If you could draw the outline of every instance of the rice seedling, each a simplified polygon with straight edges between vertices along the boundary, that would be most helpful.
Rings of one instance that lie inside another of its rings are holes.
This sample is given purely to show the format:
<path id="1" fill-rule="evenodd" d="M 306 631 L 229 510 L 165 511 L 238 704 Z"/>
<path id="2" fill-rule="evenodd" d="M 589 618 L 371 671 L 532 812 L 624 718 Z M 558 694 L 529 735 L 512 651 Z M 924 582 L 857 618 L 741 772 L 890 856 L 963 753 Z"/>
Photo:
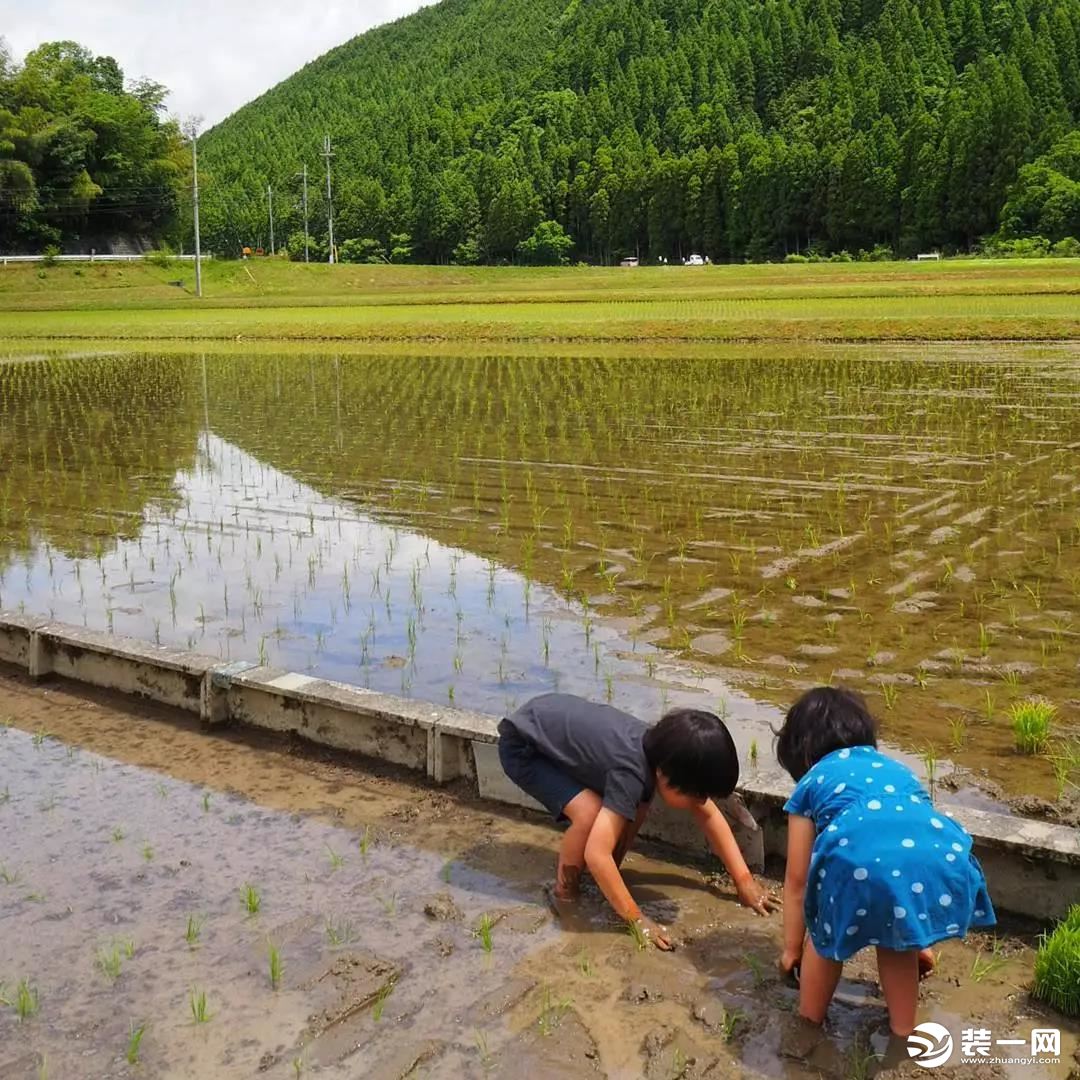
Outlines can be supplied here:
<path id="1" fill-rule="evenodd" d="M 586 977 L 591 977 L 594 973 L 593 965 L 588 955 L 583 949 L 579 954 L 578 959 L 578 968 L 582 975 Z"/>
<path id="2" fill-rule="evenodd" d="M 572 999 L 568 998 L 557 999 L 552 995 L 551 988 L 545 985 L 543 989 L 541 1000 L 541 1009 L 537 1024 L 542 1036 L 549 1037 L 556 1029 L 572 1004 Z"/>
<path id="3" fill-rule="evenodd" d="M 1053 931 L 1041 936 L 1034 964 L 1033 996 L 1038 1000 L 1045 1002 L 1066 1016 L 1073 1017 L 1080 1016 L 1080 904 L 1072 906 L 1066 916 Z"/>
<path id="4" fill-rule="evenodd" d="M 852 1043 L 847 1053 L 844 1076 L 848 1080 L 868 1080 L 874 1074 L 873 1065 L 879 1058 L 863 1032 L 859 1034 Z"/>
<path id="5" fill-rule="evenodd" d="M 125 831 L 120 827 L 116 827 L 112 830 L 111 837 L 112 842 L 117 843 L 121 843 L 125 838 Z"/>
<path id="6" fill-rule="evenodd" d="M 480 941 L 481 947 L 485 953 L 490 954 L 493 950 L 493 935 L 492 933 L 495 923 L 491 916 L 486 913 L 481 916 L 473 935 Z"/>
<path id="7" fill-rule="evenodd" d="M 189 914 L 187 918 L 185 933 L 184 937 L 189 948 L 193 949 L 198 945 L 206 917 L 202 915 Z"/>
<path id="8" fill-rule="evenodd" d="M 18 870 L 9 870 L 5 863 L 0 863 L 0 882 L 8 886 L 19 883 L 20 877 Z"/>
<path id="9" fill-rule="evenodd" d="M 204 792 L 201 801 L 201 806 L 204 813 L 209 813 L 211 801 L 211 796 L 209 792 Z"/>
<path id="10" fill-rule="evenodd" d="M 741 1009 L 736 1008 L 729 1010 L 725 1007 L 722 1007 L 719 1026 L 721 1038 L 724 1043 L 729 1043 L 733 1040 L 737 1028 L 744 1019 L 744 1014 Z"/>
<path id="11" fill-rule="evenodd" d="M 751 973 L 755 987 L 758 988 L 762 987 L 767 981 L 765 966 L 759 957 L 751 953 L 744 954 L 743 959 Z"/>
<path id="12" fill-rule="evenodd" d="M 125 1059 L 129 1065 L 138 1065 L 139 1057 L 142 1042 L 147 1030 L 147 1024 L 144 1022 L 138 1026 L 132 1021 L 130 1027 L 129 1035 L 125 1051 Z"/>
<path id="13" fill-rule="evenodd" d="M 120 949 L 115 945 L 107 947 L 99 947 L 96 957 L 96 962 L 103 975 L 111 982 L 115 982 L 121 974 L 122 960 Z"/>
<path id="14" fill-rule="evenodd" d="M 293 1058 L 291 1063 L 294 1071 L 294 1077 L 298 1080 L 302 1075 L 305 1067 L 304 1062 L 302 1057 L 298 1056 Z"/>
<path id="15" fill-rule="evenodd" d="M 154 857 L 154 851 L 152 846 L 148 842 L 142 846 L 141 852 L 143 859 L 148 862 L 152 861 Z"/>
<path id="16" fill-rule="evenodd" d="M 189 995 L 189 1002 L 191 1014 L 196 1025 L 209 1022 L 213 1015 L 209 1010 L 207 995 L 204 990 L 193 987 Z"/>
<path id="17" fill-rule="evenodd" d="M 360 836 L 358 843 L 360 853 L 365 859 L 374 841 L 374 835 L 371 826 L 367 824 L 364 828 Z"/>
<path id="18" fill-rule="evenodd" d="M 268 943 L 268 970 L 271 989 L 276 991 L 280 987 L 284 969 L 279 948 L 272 943 Z"/>
<path id="19" fill-rule="evenodd" d="M 1017 750 L 1024 754 L 1038 754 L 1043 752 L 1048 746 L 1052 721 L 1057 711 L 1056 706 L 1044 699 L 1030 698 L 1023 701 L 1014 703 L 1009 712 Z"/>
<path id="20" fill-rule="evenodd" d="M 921 755 L 927 782 L 928 791 L 931 801 L 934 800 L 939 761 L 937 750 L 933 744 L 927 744 Z"/>
<path id="21" fill-rule="evenodd" d="M 242 887 L 241 894 L 241 901 L 249 918 L 258 915 L 261 909 L 262 899 L 259 891 L 256 886 L 247 883 Z"/>
<path id="22" fill-rule="evenodd" d="M 967 734 L 967 721 L 963 718 L 954 718 L 949 720 L 950 736 L 950 744 L 953 751 L 958 752 L 962 750 L 966 744 Z"/>
<path id="23" fill-rule="evenodd" d="M 40 1010 L 40 998 L 38 990 L 25 976 L 19 982 L 16 987 L 14 1002 L 14 1007 L 19 1021 L 24 1022 L 36 1016 Z"/>
<path id="24" fill-rule="evenodd" d="M 328 943 L 331 947 L 336 948 L 350 944 L 358 938 L 353 924 L 347 920 L 327 919 L 324 926 L 325 934 Z"/>
<path id="25" fill-rule="evenodd" d="M 881 689 L 882 697 L 883 697 L 886 709 L 890 711 L 894 710 L 899 698 L 899 693 L 897 685 L 889 683 L 881 683 Z"/>
<path id="26" fill-rule="evenodd" d="M 328 844 L 326 844 L 327 855 L 331 871 L 339 870 L 345 864 L 345 857 L 337 852 Z"/>
<path id="27" fill-rule="evenodd" d="M 649 944 L 649 939 L 639 922 L 632 920 L 627 920 L 626 925 L 626 932 L 635 946 L 639 951 L 643 951 L 647 949 Z"/>
<path id="28" fill-rule="evenodd" d="M 377 1022 L 381 1020 L 387 1000 L 393 992 L 395 984 L 392 979 L 382 987 L 374 999 L 372 1014 L 373 1020 Z"/>
<path id="29" fill-rule="evenodd" d="M 393 893 L 388 896 L 377 895 L 377 898 L 385 913 L 388 917 L 392 917 L 396 915 L 398 898 L 396 893 Z"/>
<path id="30" fill-rule="evenodd" d="M 1007 962 L 1001 948 L 1000 942 L 995 938 L 992 942 L 990 955 L 985 958 L 981 949 L 977 954 L 973 961 L 970 975 L 973 981 L 980 983 L 1004 967 Z"/>
<path id="31" fill-rule="evenodd" d="M 482 1032 L 476 1031 L 474 1035 L 474 1043 L 479 1054 L 481 1067 L 487 1072 L 494 1064 L 494 1059 L 489 1049 L 487 1038 Z"/>
<path id="32" fill-rule="evenodd" d="M 452 875 L 453 865 L 452 860 L 446 860 L 440 870 L 440 879 L 446 884 L 450 884 Z"/>
<path id="33" fill-rule="evenodd" d="M 748 758 L 751 767 L 755 769 L 758 767 L 759 753 L 758 743 L 756 738 L 752 738 L 749 745 Z"/>

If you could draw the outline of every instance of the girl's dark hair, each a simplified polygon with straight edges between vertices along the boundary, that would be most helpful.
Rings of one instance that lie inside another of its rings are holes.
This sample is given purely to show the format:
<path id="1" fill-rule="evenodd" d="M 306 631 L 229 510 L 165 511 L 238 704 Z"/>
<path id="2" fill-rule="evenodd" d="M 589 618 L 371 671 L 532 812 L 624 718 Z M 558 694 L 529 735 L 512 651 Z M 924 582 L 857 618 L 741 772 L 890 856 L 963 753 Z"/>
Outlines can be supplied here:
<path id="1" fill-rule="evenodd" d="M 835 750 L 862 745 L 877 747 L 877 724 L 860 693 L 845 688 L 819 687 L 806 692 L 789 710 L 778 736 L 776 750 L 779 763 L 797 781 L 818 761 Z"/>
<path id="2" fill-rule="evenodd" d="M 739 756 L 730 733 L 719 717 L 706 711 L 685 708 L 669 711 L 643 736 L 643 749 L 652 770 L 661 770 L 672 788 L 696 798 L 727 797 L 735 789 L 739 776 Z"/>

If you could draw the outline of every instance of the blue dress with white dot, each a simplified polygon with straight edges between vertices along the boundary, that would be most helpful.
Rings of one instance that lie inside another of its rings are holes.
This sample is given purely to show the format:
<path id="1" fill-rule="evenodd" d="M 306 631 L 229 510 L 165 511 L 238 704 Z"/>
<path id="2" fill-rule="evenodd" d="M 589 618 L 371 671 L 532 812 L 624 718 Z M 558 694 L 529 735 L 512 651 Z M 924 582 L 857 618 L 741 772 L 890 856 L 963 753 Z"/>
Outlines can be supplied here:
<path id="1" fill-rule="evenodd" d="M 868 945 L 900 950 L 922 949 L 944 939 L 964 937 L 970 927 L 993 926 L 996 921 L 982 870 L 971 852 L 972 837 L 945 812 L 938 812 L 916 777 L 907 767 L 866 745 L 834 751 L 819 761 L 802 777 L 785 806 L 786 812 L 811 819 L 816 828 L 805 901 L 805 923 L 818 954 L 841 962 Z"/>

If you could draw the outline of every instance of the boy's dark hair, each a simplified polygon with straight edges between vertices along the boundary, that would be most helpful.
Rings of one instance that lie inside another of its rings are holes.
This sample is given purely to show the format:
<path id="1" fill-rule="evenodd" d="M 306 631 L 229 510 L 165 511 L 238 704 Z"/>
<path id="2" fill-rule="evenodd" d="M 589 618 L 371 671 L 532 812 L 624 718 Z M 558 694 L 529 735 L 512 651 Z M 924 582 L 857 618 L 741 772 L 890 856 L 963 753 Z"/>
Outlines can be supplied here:
<path id="1" fill-rule="evenodd" d="M 877 723 L 860 694 L 845 688 L 819 687 L 806 692 L 789 710 L 778 736 L 776 750 L 779 763 L 797 782 L 818 761 L 835 750 L 856 746 L 877 746 Z"/>
<path id="2" fill-rule="evenodd" d="M 730 733 L 719 717 L 706 711 L 687 708 L 670 710 L 643 737 L 644 752 L 651 768 L 662 771 L 669 784 L 678 791 L 696 798 L 726 797 L 734 791 L 739 778 L 739 756 Z"/>

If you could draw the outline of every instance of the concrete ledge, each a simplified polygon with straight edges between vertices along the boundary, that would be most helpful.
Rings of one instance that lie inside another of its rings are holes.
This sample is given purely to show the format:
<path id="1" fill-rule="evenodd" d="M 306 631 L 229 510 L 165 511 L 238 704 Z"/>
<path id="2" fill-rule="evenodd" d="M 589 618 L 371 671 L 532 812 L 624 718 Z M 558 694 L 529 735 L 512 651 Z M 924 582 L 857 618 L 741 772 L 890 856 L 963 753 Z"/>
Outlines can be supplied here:
<path id="1" fill-rule="evenodd" d="M 223 663 L 215 658 L 11 612 L 0 612 L 0 661 L 23 669 L 36 679 L 51 673 L 88 685 L 134 695 L 197 714 L 209 726 L 232 721 L 299 735 L 309 741 L 415 769 L 439 784 L 460 779 L 473 783 L 482 798 L 543 811 L 506 779 L 497 758 L 497 717 L 373 692 L 358 687 L 242 661 Z M 971 832 L 998 909 L 1048 920 L 1061 917 L 1080 894 L 1080 833 L 1064 826 L 960 807 L 942 808 Z M 757 826 L 749 826 L 737 807 L 723 808 L 752 867 L 768 855 L 784 856 L 787 823 L 782 808 L 792 785 L 775 765 L 745 770 L 740 793 Z M 696 854 L 704 852 L 703 838 L 689 819 L 657 806 L 642 833 Z"/>

